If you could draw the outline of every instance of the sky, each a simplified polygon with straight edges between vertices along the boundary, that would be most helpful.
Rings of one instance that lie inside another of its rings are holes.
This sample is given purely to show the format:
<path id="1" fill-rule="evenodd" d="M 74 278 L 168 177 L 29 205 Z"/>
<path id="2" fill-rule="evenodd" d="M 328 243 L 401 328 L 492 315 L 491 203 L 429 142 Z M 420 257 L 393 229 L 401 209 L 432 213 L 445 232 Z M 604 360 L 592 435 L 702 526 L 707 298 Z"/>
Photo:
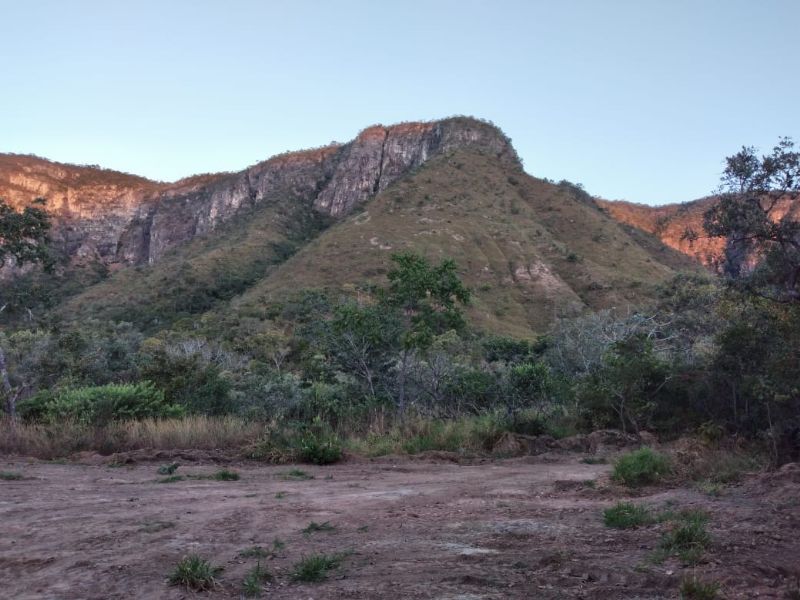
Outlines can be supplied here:
<path id="1" fill-rule="evenodd" d="M 590 194 L 651 204 L 691 200 L 709 194 L 717 186 L 724 159 L 746 144 L 768 151 L 781 135 L 800 139 L 800 81 L 798 77 L 800 0 L 415 0 L 173 1 L 0 0 L 0 152 L 31 153 L 63 162 L 94 164 L 168 181 L 197 173 L 238 170 L 281 152 L 347 141 L 368 125 L 466 114 L 493 121 L 511 137 L 530 175 L 581 182 Z"/>

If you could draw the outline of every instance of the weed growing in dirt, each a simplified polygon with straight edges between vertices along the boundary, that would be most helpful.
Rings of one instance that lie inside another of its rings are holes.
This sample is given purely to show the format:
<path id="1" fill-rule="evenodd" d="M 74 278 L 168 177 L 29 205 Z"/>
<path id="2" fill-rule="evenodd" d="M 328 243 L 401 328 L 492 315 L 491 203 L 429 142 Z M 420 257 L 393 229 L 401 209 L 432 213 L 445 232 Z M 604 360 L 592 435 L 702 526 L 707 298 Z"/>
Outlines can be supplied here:
<path id="1" fill-rule="evenodd" d="M 282 474 L 283 479 L 306 480 L 314 479 L 314 476 L 309 474 L 301 469 L 291 469 L 291 470 Z"/>
<path id="2" fill-rule="evenodd" d="M 335 554 L 319 554 L 306 557 L 294 565 L 293 569 L 290 575 L 291 579 L 296 582 L 319 582 L 326 579 L 328 571 L 337 568 L 341 563 L 341 555 Z"/>
<path id="3" fill-rule="evenodd" d="M 702 511 L 683 511 L 674 518 L 676 524 L 661 538 L 656 555 L 657 562 L 669 556 L 676 556 L 683 562 L 689 564 L 695 564 L 702 558 L 703 552 L 711 545 L 711 538 L 706 529 L 708 518 L 707 514 Z M 672 515 L 665 515 L 666 519 L 673 520 Z"/>
<path id="4" fill-rule="evenodd" d="M 173 585 L 181 585 L 195 591 L 200 591 L 209 590 L 217 585 L 216 576 L 223 570 L 222 567 L 212 566 L 210 562 L 194 554 L 187 556 L 180 561 L 169 577 L 168 582 Z"/>
<path id="5" fill-rule="evenodd" d="M 335 526 L 330 523 L 331 522 L 326 521 L 322 523 L 311 521 L 307 527 L 301 530 L 301 532 L 307 535 L 318 532 L 331 532 L 336 530 Z"/>
<path id="6" fill-rule="evenodd" d="M 272 546 L 274 551 L 277 552 L 284 549 L 286 545 L 284 541 L 279 538 L 275 537 L 273 541 Z"/>
<path id="7" fill-rule="evenodd" d="M 174 527 L 176 523 L 169 521 L 149 521 L 151 522 L 146 522 L 140 527 L 139 531 L 147 533 L 153 533 Z"/>
<path id="8" fill-rule="evenodd" d="M 695 577 L 683 579 L 680 589 L 680 596 L 682 600 L 714 600 L 719 597 L 720 589 L 720 585 L 715 582 L 704 582 Z"/>
<path id="9" fill-rule="evenodd" d="M 602 464 L 606 464 L 607 460 L 603 457 L 583 457 L 580 462 L 584 464 L 593 465 Z"/>
<path id="10" fill-rule="evenodd" d="M 275 494 L 275 498 L 278 499 L 282 499 L 286 497 L 287 496 L 287 492 L 283 491 L 280 491 Z"/>
<path id="11" fill-rule="evenodd" d="M 604 522 L 605 526 L 618 529 L 632 529 L 654 523 L 656 519 L 650 510 L 646 506 L 623 502 L 618 502 L 617 504 L 605 510 L 603 514 Z"/>
<path id="12" fill-rule="evenodd" d="M 260 546 L 253 546 L 239 552 L 238 556 L 242 558 L 264 558 L 270 555 L 270 553 Z"/>
<path id="13" fill-rule="evenodd" d="M 167 465 L 163 465 L 158 468 L 157 473 L 161 475 L 173 475 L 178 468 L 179 467 L 178 463 L 172 463 Z"/>
<path id="14" fill-rule="evenodd" d="M 249 571 L 243 581 L 242 588 L 242 592 L 245 597 L 252 598 L 260 597 L 263 587 L 264 582 L 272 580 L 273 578 L 272 574 L 259 563 Z"/>
<path id="15" fill-rule="evenodd" d="M 615 463 L 612 478 L 616 481 L 632 487 L 657 483 L 662 477 L 670 472 L 670 463 L 667 457 L 649 448 L 642 448 L 619 458 Z"/>
<path id="16" fill-rule="evenodd" d="M 173 483 L 177 482 L 185 480 L 184 479 L 184 477 L 179 475 L 173 475 L 161 479 L 156 482 L 161 483 Z"/>
<path id="17" fill-rule="evenodd" d="M 240 480 L 240 476 L 237 472 L 226 469 L 221 469 L 212 475 L 210 478 L 214 480 L 221 481 L 236 481 Z"/>
<path id="18" fill-rule="evenodd" d="M 0 473 L 0 480 L 9 481 L 14 481 L 21 480 L 24 478 L 22 474 L 15 472 L 8 472 L 4 471 Z"/>

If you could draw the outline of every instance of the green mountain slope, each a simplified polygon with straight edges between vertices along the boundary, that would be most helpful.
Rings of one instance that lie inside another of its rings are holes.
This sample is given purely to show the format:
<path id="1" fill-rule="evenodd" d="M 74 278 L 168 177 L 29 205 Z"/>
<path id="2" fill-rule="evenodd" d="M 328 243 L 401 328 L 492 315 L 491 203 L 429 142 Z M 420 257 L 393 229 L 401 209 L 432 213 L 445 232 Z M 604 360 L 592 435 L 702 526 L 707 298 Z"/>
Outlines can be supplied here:
<path id="1" fill-rule="evenodd" d="M 478 151 L 462 150 L 433 160 L 378 195 L 360 211 L 328 229 L 231 304 L 230 311 L 252 315 L 292 290 L 322 288 L 350 295 L 366 282 L 382 283 L 393 252 L 412 249 L 436 259 L 446 257 L 456 259 L 464 279 L 475 293 L 470 315 L 474 324 L 483 329 L 522 337 L 544 331 L 556 316 L 576 314 L 584 310 L 628 306 L 652 297 L 655 287 L 681 270 L 697 270 L 697 266 L 686 257 L 666 247 L 655 238 L 637 230 L 630 231 L 606 215 L 583 190 L 567 184 L 556 185 L 529 176 Z"/>

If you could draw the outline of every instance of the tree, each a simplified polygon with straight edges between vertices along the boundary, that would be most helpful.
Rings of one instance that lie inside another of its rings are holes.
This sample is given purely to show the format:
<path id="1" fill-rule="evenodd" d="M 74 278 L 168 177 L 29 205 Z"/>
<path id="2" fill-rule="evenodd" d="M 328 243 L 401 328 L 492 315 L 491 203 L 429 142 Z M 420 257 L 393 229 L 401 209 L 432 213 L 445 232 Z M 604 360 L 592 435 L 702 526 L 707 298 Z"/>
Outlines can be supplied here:
<path id="1" fill-rule="evenodd" d="M 462 331 L 466 324 L 462 309 L 470 301 L 470 292 L 459 279 L 455 262 L 447 258 L 437 266 L 432 266 L 425 257 L 411 252 L 394 254 L 391 259 L 398 265 L 388 273 L 389 287 L 382 295 L 384 304 L 399 311 L 403 323 L 400 338 L 402 349 L 398 366 L 399 385 L 398 396 L 398 408 L 401 413 L 405 411 L 406 397 L 406 382 L 410 358 L 415 351 L 424 352 L 431 347 L 436 336 L 450 330 Z"/>
<path id="2" fill-rule="evenodd" d="M 13 259 L 17 266 L 21 266 L 27 263 L 41 263 L 47 266 L 51 265 L 46 243 L 50 225 L 49 217 L 41 207 L 46 201 L 40 198 L 35 200 L 33 206 L 29 206 L 20 212 L 16 211 L 0 198 L 0 268 L 6 265 L 9 259 Z"/>
<path id="3" fill-rule="evenodd" d="M 726 159 L 726 168 L 722 176 L 720 200 L 704 214 L 704 228 L 710 237 L 725 238 L 726 242 L 723 269 L 731 284 L 749 292 L 783 303 L 800 303 L 800 222 L 790 204 L 800 196 L 800 152 L 796 151 L 792 139 L 782 138 L 769 155 L 759 157 L 753 147 L 743 147 L 741 151 Z"/>
<path id="4" fill-rule="evenodd" d="M 12 258 L 18 267 L 28 263 L 42 263 L 49 269 L 50 261 L 46 243 L 50 224 L 48 215 L 40 206 L 44 205 L 44 199 L 38 199 L 34 201 L 35 206 L 26 207 L 23 211 L 17 212 L 0 198 L 0 269 Z M 20 391 L 13 392 L 8 375 L 4 350 L 0 344 L 0 391 L 5 398 L 5 409 L 13 418 L 16 413 L 16 401 Z M 6 308 L 0 299 L 0 312 Z"/>

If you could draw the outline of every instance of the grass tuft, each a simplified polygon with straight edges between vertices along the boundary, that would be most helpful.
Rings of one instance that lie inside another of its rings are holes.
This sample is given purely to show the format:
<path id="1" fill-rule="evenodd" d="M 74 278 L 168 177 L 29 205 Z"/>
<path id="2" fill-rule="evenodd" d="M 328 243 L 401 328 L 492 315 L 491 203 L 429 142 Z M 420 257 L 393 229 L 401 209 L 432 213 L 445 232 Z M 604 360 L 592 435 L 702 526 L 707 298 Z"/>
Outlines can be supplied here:
<path id="1" fill-rule="evenodd" d="M 314 476 L 300 469 L 295 468 L 288 471 L 282 474 L 283 479 L 305 480 L 309 480 L 314 479 Z"/>
<path id="2" fill-rule="evenodd" d="M 307 527 L 301 530 L 301 532 L 307 535 L 318 532 L 330 532 L 335 531 L 336 527 L 327 521 L 319 523 L 312 521 Z"/>
<path id="3" fill-rule="evenodd" d="M 624 484 L 630 487 L 634 487 L 656 483 L 671 471 L 669 459 L 664 455 L 649 448 L 642 448 L 621 457 L 615 462 L 612 477 L 616 481 Z"/>
<path id="4" fill-rule="evenodd" d="M 213 566 L 206 560 L 196 555 L 192 554 L 185 557 L 179 562 L 174 570 L 169 577 L 168 582 L 173 585 L 180 585 L 195 591 L 202 591 L 209 590 L 217 585 L 216 576 L 222 571 L 221 567 Z"/>
<path id="5" fill-rule="evenodd" d="M 210 478 L 219 481 L 237 481 L 240 479 L 240 475 L 237 472 L 226 469 L 221 469 L 212 475 Z"/>
<path id="6" fill-rule="evenodd" d="M 320 554 L 306 557 L 302 559 L 294 565 L 290 575 L 291 579 L 296 582 L 319 582 L 325 580 L 329 571 L 338 567 L 341 563 L 341 556 L 334 554 Z"/>
<path id="7" fill-rule="evenodd" d="M 272 574 L 259 563 L 251 569 L 243 580 L 242 589 L 243 595 L 248 598 L 256 598 L 260 597 L 263 590 L 263 583 L 273 579 Z"/>
<path id="8" fill-rule="evenodd" d="M 632 503 L 618 502 L 617 504 L 605 510 L 603 514 L 604 522 L 605 526 L 618 529 L 632 529 L 654 523 L 656 519 L 650 510 L 646 506 L 636 505 Z"/>
<path id="9" fill-rule="evenodd" d="M 185 480 L 184 479 L 184 477 L 179 475 L 172 475 L 158 480 L 157 483 L 173 483 L 181 481 Z"/>
<path id="10" fill-rule="evenodd" d="M 662 538 L 658 546 L 657 558 L 662 559 L 668 556 L 676 556 L 683 562 L 687 564 L 695 564 L 700 561 L 704 552 L 711 544 L 711 537 L 705 528 L 709 517 L 702 511 L 696 510 L 692 511 L 684 511 L 675 516 L 675 524 Z"/>
<path id="11" fill-rule="evenodd" d="M 714 600 L 718 598 L 721 590 L 719 582 L 704 582 L 695 577 L 691 577 L 683 580 L 680 589 L 680 596 L 682 600 Z"/>
<path id="12" fill-rule="evenodd" d="M 0 474 L 0 480 L 9 481 L 16 481 L 24 479 L 23 475 L 17 472 L 12 472 L 2 471 Z"/>

